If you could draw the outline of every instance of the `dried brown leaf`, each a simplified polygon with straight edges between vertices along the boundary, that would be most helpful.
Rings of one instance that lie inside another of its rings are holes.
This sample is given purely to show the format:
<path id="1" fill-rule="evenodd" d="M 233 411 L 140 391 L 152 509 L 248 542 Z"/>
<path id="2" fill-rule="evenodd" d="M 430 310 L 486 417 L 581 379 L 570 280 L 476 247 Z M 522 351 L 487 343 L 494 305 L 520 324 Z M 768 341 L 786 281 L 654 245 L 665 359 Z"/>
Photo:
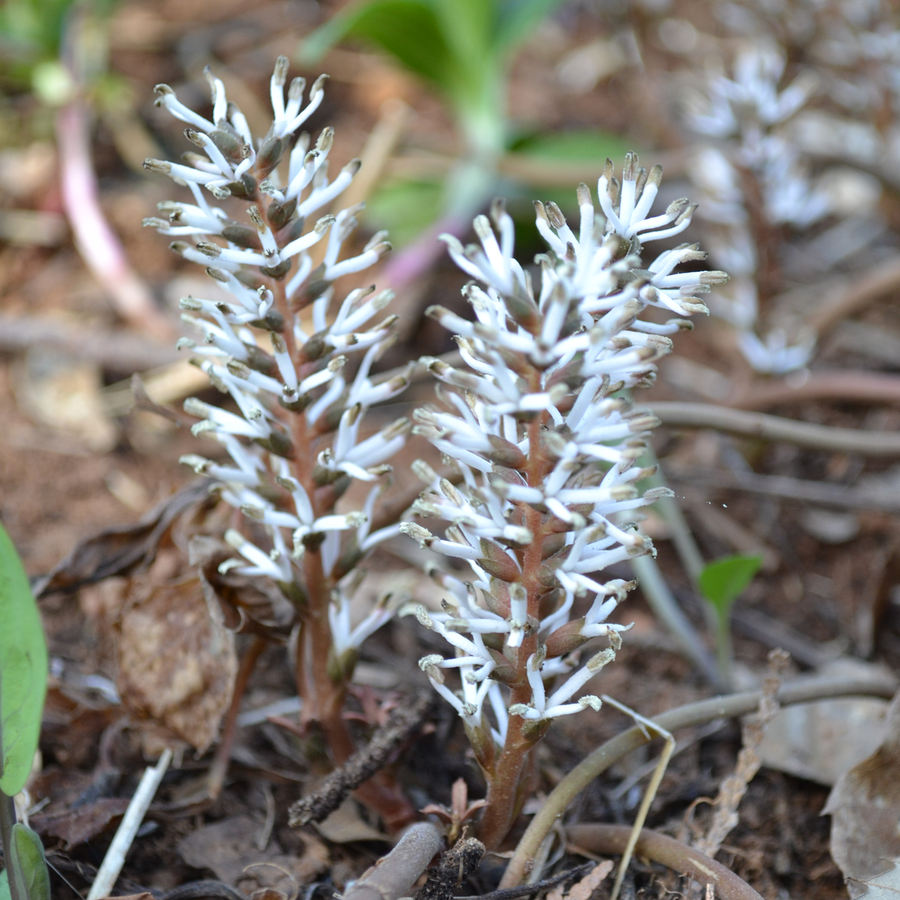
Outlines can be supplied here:
<path id="1" fill-rule="evenodd" d="M 199 579 L 192 574 L 159 582 L 151 571 L 147 577 L 133 580 L 118 626 L 118 687 L 123 705 L 134 713 L 158 721 L 202 753 L 214 741 L 232 696 L 237 669 L 234 635 L 224 626 L 220 607 L 207 603 Z M 158 571 L 167 560 L 160 559 L 153 568 Z"/>
<path id="2" fill-rule="evenodd" d="M 832 815 L 831 854 L 846 878 L 851 897 L 859 897 L 863 892 L 863 882 L 891 869 L 891 861 L 900 855 L 900 777 L 900 694 L 896 694 L 887 712 L 887 736 L 875 753 L 845 773 L 835 785 L 822 812 Z"/>
<path id="3" fill-rule="evenodd" d="M 892 866 L 889 870 L 864 882 L 867 890 L 861 895 L 869 900 L 897 900 L 900 896 L 900 860 L 894 859 L 890 861 Z"/>
<path id="4" fill-rule="evenodd" d="M 272 888 L 289 896 L 293 893 L 296 884 L 307 884 L 328 869 L 330 862 L 327 848 L 312 835 L 304 835 L 304 852 L 302 856 L 286 855 L 275 840 L 271 839 L 263 852 L 256 847 L 256 837 L 263 826 L 248 816 L 234 816 L 203 827 L 182 839 L 178 845 L 178 850 L 185 862 L 194 867 L 211 869 L 218 879 L 247 893 L 266 888 Z"/>
<path id="5" fill-rule="evenodd" d="M 112 821 L 122 816 L 130 803 L 129 798 L 102 798 L 93 802 L 57 813 L 41 814 L 30 817 L 30 826 L 43 837 L 55 837 L 64 842 L 66 850 L 83 844 L 105 831 Z"/>
<path id="6" fill-rule="evenodd" d="M 175 519 L 196 504 L 205 502 L 208 495 L 208 482 L 204 479 L 193 482 L 159 504 L 140 520 L 137 524 L 106 529 L 81 541 L 65 559 L 33 585 L 35 596 L 39 597 L 58 591 L 71 591 L 83 585 L 93 583 L 112 576 L 129 574 L 149 566 L 155 558 L 160 543 Z"/>
<path id="7" fill-rule="evenodd" d="M 589 900 L 593 893 L 612 871 L 614 865 L 611 860 L 604 860 L 596 865 L 566 892 L 561 884 L 551 889 L 547 896 L 547 900 Z"/>

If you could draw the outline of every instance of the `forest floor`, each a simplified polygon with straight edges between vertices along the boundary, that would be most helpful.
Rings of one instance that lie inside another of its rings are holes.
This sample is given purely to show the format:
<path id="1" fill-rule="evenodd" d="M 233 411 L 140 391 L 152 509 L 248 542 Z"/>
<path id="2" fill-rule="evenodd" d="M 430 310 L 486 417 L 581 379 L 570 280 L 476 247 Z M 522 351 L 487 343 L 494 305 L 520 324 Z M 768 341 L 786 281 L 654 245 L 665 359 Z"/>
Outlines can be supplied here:
<path id="1" fill-rule="evenodd" d="M 324 19 L 331 6 L 301 0 L 243 3 L 236 0 L 123 0 L 113 10 L 108 63 L 121 96 L 96 122 L 93 147 L 103 209 L 123 243 L 130 263 L 152 292 L 174 337 L 157 339 L 124 322 L 83 263 L 63 222 L 50 114 L 24 93 L 4 106 L 9 145 L 0 149 L 2 210 L 38 210 L 59 232 L 36 241 L 15 235 L 0 247 L 0 513 L 32 577 L 43 576 L 85 539 L 102 534 L 83 570 L 147 539 L 146 531 L 117 537 L 108 530 L 132 525 L 195 478 L 177 459 L 198 449 L 187 427 L 130 406 L 129 378 L 137 371 L 148 382 L 176 361 L 177 300 L 186 293 L 202 294 L 204 279 L 140 222 L 173 192 L 171 182 L 139 170 L 143 157 L 173 158 L 182 127 L 152 107 L 152 87 L 163 81 L 202 104 L 202 67 L 209 62 L 251 114 L 265 113 L 269 72 L 278 53 L 293 55 L 301 38 Z M 819 670 L 843 656 L 885 672 L 900 670 L 898 475 L 897 461 L 663 426 L 654 444 L 695 538 L 708 560 L 736 552 L 762 554 L 765 564 L 734 609 L 734 653 L 742 683 L 760 682 L 770 649 L 781 646 L 792 654 L 792 673 Z M 136 657 L 164 651 L 124 615 L 141 584 L 187 570 L 177 523 L 168 530 L 150 571 L 44 595 L 41 604 L 53 665 L 41 750 L 43 767 L 32 784 L 33 819 L 55 868 L 54 897 L 84 896 L 139 776 L 169 735 L 159 724 L 122 709 L 122 692 L 139 690 L 121 672 Z M 214 801 L 202 793 L 215 746 L 197 754 L 183 743 L 128 859 L 117 891 L 166 890 L 195 879 L 214 877 L 248 893 L 268 884 L 291 893 L 277 868 L 243 869 L 264 862 L 290 873 L 301 894 L 317 881 L 341 888 L 387 850 L 379 825 L 354 806 L 320 832 L 288 829 L 286 810 L 321 773 L 290 728 L 261 721 L 239 728 L 224 789 Z M 673 190 L 683 186 L 682 137 L 670 109 L 666 49 L 648 38 L 640 74 L 628 63 L 587 93 L 564 86 L 558 72 L 578 48 L 608 39 L 615 29 L 582 3 L 542 26 L 512 67 L 510 118 L 537 132 L 601 126 L 628 145 L 657 149 L 670 164 Z M 776 763 L 773 758 L 752 781 L 719 858 L 769 899 L 828 900 L 847 896 L 841 872 L 829 854 L 829 817 L 821 815 L 833 775 L 809 763 L 805 778 Z M 320 63 L 331 76 L 325 104 L 308 127 L 335 126 L 332 171 L 357 154 L 393 96 L 409 106 L 400 146 L 445 153 L 459 144 L 444 108 L 426 89 L 372 53 L 341 48 Z M 634 624 L 614 665 L 604 672 L 602 691 L 647 718 L 716 692 L 680 654 L 637 589 L 617 613 Z M 679 746 L 651 808 L 648 826 L 684 836 L 703 827 L 708 809 L 696 800 L 715 797 L 742 744 L 737 722 L 678 733 Z M 481 779 L 450 708 L 435 704 L 429 725 L 392 766 L 417 806 L 449 802 L 452 782 L 463 776 L 477 797 Z M 720 377 L 738 386 L 751 378 L 721 326 L 704 320 L 662 364 L 658 385 L 638 400 L 700 400 L 696 386 Z M 359 669 L 358 700 L 428 691 L 416 662 L 427 646 L 414 618 L 393 621 L 369 643 Z M 422 311 L 431 303 L 453 304 L 464 278 L 444 261 L 398 300 L 405 338 L 383 365 L 453 349 Z M 627 716 L 611 708 L 562 720 L 538 751 L 544 792 L 591 749 L 631 724 Z M 895 371 L 899 363 L 869 357 L 851 337 L 863 328 L 900 343 L 900 292 L 861 309 L 822 343 L 817 366 Z M 890 433 L 900 429 L 899 404 L 788 398 L 765 410 L 810 423 Z M 618 787 L 652 757 L 637 752 L 590 785 L 566 821 L 631 823 L 641 792 Z M 263 650 L 243 703 L 248 711 L 293 695 L 287 649 L 274 643 Z M 662 572 L 697 628 L 705 631 L 704 606 L 677 560 L 666 521 L 650 517 Z M 427 592 L 427 583 L 391 545 L 373 564 L 370 592 Z M 637 861 L 631 889 L 648 898 L 686 889 L 677 875 Z M 753 481 L 751 475 L 783 477 L 822 493 L 799 501 Z M 862 730 L 847 721 L 845 733 L 822 739 L 824 757 L 856 746 Z M 385 416 L 405 413 L 430 398 L 431 386 L 422 380 Z M 214 733 L 224 700 L 218 696 L 188 713 Z M 487 860 L 469 894 L 493 889 L 502 859 Z M 429 451 L 413 443 L 395 466 L 397 482 L 409 481 L 403 464 Z M 166 690 L 164 670 L 142 685 L 145 698 Z M 850 496 L 868 483 L 882 498 L 875 506 Z M 834 506 L 830 487 L 845 487 L 851 499 Z M 189 389 L 175 386 L 167 402 L 176 409 Z M 161 611 L 185 627 L 187 612 Z M 254 636 L 237 635 L 239 658 Z"/>

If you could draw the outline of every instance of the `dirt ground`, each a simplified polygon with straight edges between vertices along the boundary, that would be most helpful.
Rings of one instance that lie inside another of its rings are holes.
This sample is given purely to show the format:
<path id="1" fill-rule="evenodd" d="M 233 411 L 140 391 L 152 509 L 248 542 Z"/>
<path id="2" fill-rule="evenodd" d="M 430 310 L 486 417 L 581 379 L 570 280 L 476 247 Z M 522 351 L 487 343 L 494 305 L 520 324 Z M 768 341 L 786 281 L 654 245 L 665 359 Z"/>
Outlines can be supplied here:
<path id="1" fill-rule="evenodd" d="M 134 372 L 152 373 L 177 358 L 173 340 L 153 338 L 123 321 L 62 228 L 57 240 L 8 239 L 0 247 L 0 516 L 34 578 L 50 571 L 81 541 L 112 527 L 130 526 L 195 478 L 178 457 L 199 450 L 188 429 L 145 411 L 128 409 L 128 380 Z M 900 656 L 898 494 L 897 461 L 664 427 L 654 443 L 692 532 L 707 559 L 738 552 L 763 554 L 764 566 L 734 610 L 734 648 L 739 670 L 760 679 L 769 649 L 782 645 L 793 655 L 791 673 L 809 671 L 842 654 L 898 672 Z M 102 203 L 134 269 L 177 334 L 177 302 L 201 277 L 140 221 L 173 192 L 171 183 L 138 168 L 145 155 L 174 159 L 183 126 L 152 106 L 152 87 L 163 81 L 202 104 L 201 69 L 209 62 L 254 112 L 264 111 L 271 64 L 341 4 L 295 0 L 198 2 L 194 0 L 125 0 L 113 8 L 108 61 L 118 94 L 95 123 L 92 143 Z M 288 871 L 302 897 L 342 887 L 385 852 L 377 824 L 352 811 L 326 833 L 288 829 L 286 809 L 322 772 L 313 752 L 288 728 L 265 722 L 239 729 L 224 790 L 214 801 L 201 796 L 215 746 L 198 755 L 184 745 L 128 858 L 117 892 L 164 891 L 205 876 L 251 891 L 268 884 L 291 893 L 275 867 Z M 119 614 L 131 585 L 121 577 L 51 595 L 40 601 L 53 663 L 40 772 L 32 788 L 33 817 L 54 868 L 54 898 L 84 895 L 140 774 L 166 736 L 149 721 L 127 720 L 111 694 L 124 638 Z M 657 39 L 648 5 L 570 3 L 534 36 L 512 66 L 510 118 L 535 132 L 601 126 L 638 148 L 655 148 L 671 166 L 672 189 L 688 191 L 680 155 L 685 143 L 671 98 L 671 55 Z M 841 872 L 829 854 L 829 818 L 821 815 L 829 787 L 764 766 L 740 806 L 740 820 L 717 857 L 769 899 L 828 900 L 847 896 Z M 400 146 L 447 153 L 459 141 L 439 100 L 372 52 L 340 47 L 319 66 L 331 75 L 326 102 L 309 127 L 335 126 L 335 167 L 359 153 L 389 98 L 399 96 L 411 108 Z M 603 685 L 603 691 L 648 718 L 715 692 L 680 655 L 637 589 L 618 614 L 635 625 Z M 62 212 L 50 115 L 27 93 L 4 98 L 0 211 L 37 210 L 58 224 Z M 697 798 L 714 797 L 742 747 L 736 723 L 677 735 L 684 748 L 669 765 L 647 825 L 679 836 L 703 826 L 707 811 Z M 392 765 L 416 805 L 449 802 L 451 783 L 463 776 L 475 797 L 482 788 L 459 725 L 447 707 L 435 704 L 430 727 Z M 719 325 L 705 321 L 677 340 L 676 354 L 663 362 L 658 385 L 640 400 L 697 400 L 690 385 L 714 369 L 739 384 L 751 377 Z M 428 650 L 414 620 L 393 622 L 367 646 L 358 698 L 429 689 L 415 661 Z M 421 311 L 430 303 L 454 304 L 463 277 L 444 261 L 400 298 L 406 339 L 385 364 L 452 347 Z M 593 748 L 631 723 L 613 709 L 564 719 L 539 750 L 544 792 Z M 892 433 L 900 428 L 899 391 L 892 400 L 786 399 L 764 411 L 824 425 Z M 558 67 L 579 48 L 609 39 L 628 27 L 643 41 L 641 67 L 630 61 L 586 93 L 561 86 Z M 636 753 L 592 784 L 569 813 L 571 821 L 631 823 L 641 797 L 616 787 L 651 756 Z M 751 487 L 746 475 L 781 476 L 819 488 L 875 485 L 885 503 L 829 505 L 829 493 L 806 501 Z M 816 367 L 897 374 L 900 357 L 871 356 L 838 328 L 823 342 Z M 250 710 L 293 694 L 285 646 L 264 649 L 243 704 Z M 679 563 L 664 522 L 653 520 L 661 567 L 676 597 L 699 629 L 704 627 L 703 605 Z M 900 342 L 900 295 L 894 289 L 852 315 L 852 323 Z M 637 860 L 627 889 L 649 898 L 689 889 L 677 875 Z M 412 592 L 423 589 L 414 571 L 388 548 L 372 569 L 378 585 Z M 493 889 L 502 861 L 493 859 L 464 893 Z M 187 572 L 176 528 L 160 565 Z M 427 401 L 431 387 L 423 382 L 385 417 Z M 885 198 L 885 215 L 896 222 L 900 209 L 895 195 Z M 246 632 L 236 640 L 239 659 L 255 638 Z M 127 337 L 137 350 L 116 354 L 115 343 Z M 428 449 L 411 445 L 403 456 L 410 461 Z"/>

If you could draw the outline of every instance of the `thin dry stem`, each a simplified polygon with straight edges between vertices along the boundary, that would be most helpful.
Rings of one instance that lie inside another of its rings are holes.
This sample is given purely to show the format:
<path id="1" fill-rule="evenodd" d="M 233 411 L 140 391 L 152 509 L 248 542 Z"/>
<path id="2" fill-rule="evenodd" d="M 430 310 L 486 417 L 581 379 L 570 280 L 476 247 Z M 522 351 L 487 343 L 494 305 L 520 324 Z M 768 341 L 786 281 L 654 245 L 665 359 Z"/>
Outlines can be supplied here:
<path id="1" fill-rule="evenodd" d="M 761 896 L 743 880 L 724 866 L 694 849 L 672 838 L 644 828 L 636 842 L 635 850 L 638 855 L 663 864 L 700 882 L 714 885 L 717 896 L 724 900 L 762 900 Z M 567 834 L 570 840 L 580 848 L 598 854 L 622 854 L 631 836 L 631 829 L 626 826 L 595 824 L 583 824 L 567 828 Z"/>
<path id="2" fill-rule="evenodd" d="M 579 793 L 612 764 L 633 750 L 649 742 L 652 738 L 639 726 L 634 726 L 595 750 L 570 772 L 563 779 L 550 794 L 521 839 L 502 879 L 500 887 L 509 887 L 522 883 L 543 840 Z M 877 696 L 891 699 L 896 688 L 892 679 L 874 679 L 858 680 L 814 678 L 799 679 L 782 687 L 777 696 L 781 706 L 839 696 Z M 656 716 L 655 724 L 669 731 L 705 724 L 716 719 L 743 716 L 756 710 L 763 696 L 761 690 L 715 698 L 686 705 Z"/>
<path id="3" fill-rule="evenodd" d="M 824 451 L 852 453 L 875 458 L 900 458 L 900 435 L 824 426 L 758 413 L 705 404 L 671 401 L 654 402 L 653 412 L 664 425 L 676 427 L 708 428 L 769 441 L 781 441 Z"/>

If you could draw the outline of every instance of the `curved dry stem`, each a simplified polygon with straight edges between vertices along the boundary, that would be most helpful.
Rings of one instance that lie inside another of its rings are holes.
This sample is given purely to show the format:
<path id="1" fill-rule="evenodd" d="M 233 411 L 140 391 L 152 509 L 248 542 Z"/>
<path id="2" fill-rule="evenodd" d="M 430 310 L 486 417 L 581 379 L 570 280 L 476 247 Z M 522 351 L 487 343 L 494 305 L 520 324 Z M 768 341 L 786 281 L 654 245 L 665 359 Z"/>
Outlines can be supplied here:
<path id="1" fill-rule="evenodd" d="M 428 865 L 431 860 L 441 849 L 443 842 L 442 833 L 438 827 L 430 823 L 417 823 L 409 828 L 391 851 L 363 874 L 343 896 L 344 900 L 396 900 L 409 894 L 410 889 Z"/>
<path id="2" fill-rule="evenodd" d="M 640 726 L 634 726 L 602 745 L 565 776 L 548 797 L 521 839 L 503 877 L 500 887 L 511 887 L 522 883 L 527 875 L 529 867 L 543 840 L 574 799 L 590 782 L 623 756 L 652 740 Z M 705 724 L 716 719 L 742 716 L 755 712 L 763 695 L 763 691 L 752 691 L 714 698 L 683 706 L 653 717 L 656 725 L 669 731 Z M 826 678 L 797 679 L 781 688 L 776 698 L 782 706 L 841 696 L 877 696 L 890 699 L 897 685 L 888 680 L 864 679 L 854 680 Z"/>
<path id="3" fill-rule="evenodd" d="M 900 281 L 900 258 L 893 257 L 869 272 L 868 276 L 837 289 L 808 320 L 807 325 L 820 335 L 843 319 L 860 311 L 874 301 L 894 291 Z"/>
<path id="4" fill-rule="evenodd" d="M 891 458 L 900 457 L 900 435 L 824 426 L 758 413 L 707 404 L 670 401 L 653 403 L 652 411 L 664 425 L 699 428 L 705 428 L 772 441 L 781 441 L 818 450 L 852 453 L 870 457 Z"/>
<path id="5" fill-rule="evenodd" d="M 900 404 L 900 376 L 886 373 L 848 370 L 812 372 L 806 380 L 798 384 L 788 383 L 784 380 L 760 380 L 726 401 L 730 406 L 746 410 L 757 410 L 779 404 L 795 404 L 818 400 L 852 401 L 858 403 L 885 404 Z"/>
<path id="6" fill-rule="evenodd" d="M 643 828 L 635 846 L 635 854 L 660 863 L 701 883 L 714 885 L 717 897 L 727 900 L 762 900 L 762 896 L 743 880 L 721 864 L 676 839 Z M 632 830 L 627 826 L 599 824 L 583 824 L 567 827 L 567 835 L 572 842 L 585 850 L 602 855 L 624 853 Z"/>

